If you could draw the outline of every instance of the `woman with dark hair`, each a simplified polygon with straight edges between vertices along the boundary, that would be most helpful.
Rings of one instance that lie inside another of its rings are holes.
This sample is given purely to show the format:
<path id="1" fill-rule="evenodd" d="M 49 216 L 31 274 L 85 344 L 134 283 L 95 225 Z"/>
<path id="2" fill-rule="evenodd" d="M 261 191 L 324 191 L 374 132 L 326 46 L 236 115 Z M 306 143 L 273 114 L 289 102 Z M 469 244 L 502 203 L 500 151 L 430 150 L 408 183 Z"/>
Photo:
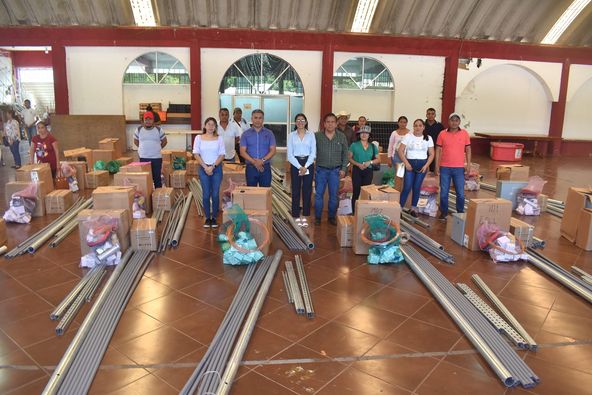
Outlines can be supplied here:
<path id="1" fill-rule="evenodd" d="M 379 155 L 377 147 L 369 141 L 369 138 L 371 130 L 370 126 L 365 125 L 357 133 L 359 137 L 357 141 L 353 142 L 349 148 L 349 161 L 352 166 L 352 184 L 353 188 L 352 205 L 353 212 L 355 212 L 355 206 L 361 192 L 361 187 L 372 184 L 373 173 L 372 166 L 379 163 Z"/>
<path id="2" fill-rule="evenodd" d="M 162 170 L 162 156 L 161 149 L 167 145 L 167 139 L 164 131 L 160 126 L 156 126 L 154 122 L 154 116 L 152 112 L 146 111 L 143 116 L 144 123 L 138 127 L 134 133 L 134 143 L 138 148 L 138 154 L 141 162 L 150 162 L 154 186 L 156 188 L 162 188 L 161 174 Z"/>
<path id="3" fill-rule="evenodd" d="M 58 143 L 54 136 L 48 131 L 47 126 L 42 120 L 37 123 L 37 135 L 33 136 L 31 140 L 30 153 L 31 163 L 35 163 L 35 159 L 39 163 L 48 163 L 50 166 L 53 178 L 55 178 L 58 173 L 57 166 L 59 155 Z"/>
<path id="4" fill-rule="evenodd" d="M 219 211 L 220 189 L 223 173 L 221 164 L 223 161 L 226 153 L 223 137 L 218 135 L 217 130 L 218 125 L 216 119 L 212 117 L 209 117 L 204 121 L 203 134 L 197 135 L 194 141 L 193 153 L 195 158 L 199 165 L 199 178 L 202 189 L 204 213 L 206 218 L 203 227 L 208 228 L 217 228 L 218 226 L 216 219 Z"/>
<path id="5" fill-rule="evenodd" d="M 402 140 L 398 149 L 398 154 L 405 166 L 406 170 L 404 178 L 404 185 L 400 197 L 400 203 L 402 208 L 405 204 L 410 192 L 413 191 L 410 215 L 417 217 L 417 205 L 419 198 L 421 186 L 430 165 L 434 158 L 434 143 L 432 139 L 425 130 L 425 122 L 421 119 L 416 119 L 413 124 L 413 132 L 406 135 Z"/>
<path id="6" fill-rule="evenodd" d="M 302 213 L 305 217 L 310 216 L 313 174 L 313 166 L 316 156 L 316 141 L 314 133 L 308 130 L 308 124 L 306 116 L 301 113 L 296 115 L 295 119 L 296 129 L 288 135 L 287 146 L 287 159 L 290 163 L 291 179 L 292 216 L 304 226 L 307 226 L 306 219 L 300 220 L 300 203 L 302 195 Z"/>
<path id="7" fill-rule="evenodd" d="M 20 138 L 20 129 L 18 121 L 15 119 L 16 117 L 14 110 L 10 110 L 7 114 L 7 120 L 4 127 L 5 135 L 6 139 L 8 143 L 16 165 L 12 167 L 18 170 L 21 166 L 21 160 L 19 148 Z"/>
<path id="8" fill-rule="evenodd" d="M 407 117 L 403 116 L 399 116 L 397 123 L 397 129 L 391 133 L 389 140 L 388 151 L 388 157 L 391 165 L 396 167 L 397 164 L 402 163 L 402 161 L 398 153 L 398 149 L 400 144 L 402 140 L 410 131 L 407 127 L 408 121 Z"/>

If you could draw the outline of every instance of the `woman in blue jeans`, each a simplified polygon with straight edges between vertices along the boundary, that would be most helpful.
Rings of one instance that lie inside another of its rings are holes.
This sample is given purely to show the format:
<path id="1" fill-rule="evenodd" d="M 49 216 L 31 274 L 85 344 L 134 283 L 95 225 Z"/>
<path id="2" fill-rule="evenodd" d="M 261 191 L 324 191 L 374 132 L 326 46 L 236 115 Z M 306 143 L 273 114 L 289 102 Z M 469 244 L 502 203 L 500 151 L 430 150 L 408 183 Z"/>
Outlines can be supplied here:
<path id="1" fill-rule="evenodd" d="M 196 136 L 194 143 L 193 151 L 195 158 L 199 165 L 199 177 L 203 193 L 203 202 L 205 217 L 204 228 L 214 228 L 218 227 L 216 219 L 218 214 L 220 194 L 220 188 L 223 174 L 222 169 L 222 165 L 225 155 L 225 149 L 223 137 L 217 135 L 217 122 L 215 118 L 210 117 L 205 120 L 203 134 Z"/>
<path id="2" fill-rule="evenodd" d="M 400 197 L 400 201 L 401 207 L 404 207 L 410 192 L 413 191 L 410 215 L 417 217 L 417 205 L 419 198 L 421 186 L 430 165 L 434 158 L 434 143 L 432 139 L 425 131 L 425 122 L 421 119 L 416 119 L 413 124 L 413 132 L 404 136 L 398 149 L 398 154 L 405 166 L 406 170 L 404 178 L 404 185 Z"/>
<path id="3" fill-rule="evenodd" d="M 5 135 L 15 162 L 13 168 L 18 169 L 21 167 L 21 160 L 19 147 L 20 141 L 20 127 L 18 122 L 15 118 L 15 112 L 11 110 L 7 112 L 7 120 L 5 123 Z M 1 163 L 4 165 L 4 162 Z"/>

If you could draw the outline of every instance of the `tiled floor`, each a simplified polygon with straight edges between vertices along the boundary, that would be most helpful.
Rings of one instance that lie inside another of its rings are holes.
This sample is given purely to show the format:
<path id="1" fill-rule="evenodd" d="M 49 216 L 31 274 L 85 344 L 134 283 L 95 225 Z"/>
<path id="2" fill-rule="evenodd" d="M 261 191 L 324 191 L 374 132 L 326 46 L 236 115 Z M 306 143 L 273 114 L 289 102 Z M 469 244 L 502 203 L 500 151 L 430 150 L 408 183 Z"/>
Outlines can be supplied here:
<path id="1" fill-rule="evenodd" d="M 275 278 L 252 337 L 232 394 L 469 394 L 537 393 L 542 394 L 577 394 L 592 393 L 592 307 L 528 264 L 495 265 L 485 255 L 464 250 L 444 237 L 444 225 L 428 219 L 434 226 L 426 232 L 457 257 L 454 267 L 428 257 L 449 280 L 470 283 L 470 275 L 478 272 L 541 345 L 540 351 L 521 354 L 542 380 L 533 390 L 506 389 L 414 274 L 404 265 L 368 266 L 363 257 L 336 246 L 335 228 L 326 223 L 309 229 L 318 248 L 303 256 L 317 314 L 312 321 L 296 315 L 287 301 L 280 275 Z M 136 290 L 120 322 L 91 389 L 92 394 L 177 394 L 208 346 L 238 286 L 244 269 L 222 265 L 214 232 L 203 230 L 200 219 L 191 211 L 179 248 L 154 259 Z M 35 394 L 41 391 L 88 310 L 87 305 L 64 337 L 55 337 L 48 314 L 84 273 L 78 268 L 79 250 L 77 231 L 55 250 L 44 247 L 35 255 L 0 261 L 0 394 Z M 545 193 L 563 200 L 570 185 L 592 185 L 591 159 L 554 158 L 525 160 L 533 172 L 548 180 Z M 592 254 L 580 250 L 559 237 L 559 219 L 547 214 L 526 220 L 536 226 L 536 235 L 548 241 L 544 253 L 565 267 L 576 264 L 592 272 Z M 8 225 L 10 247 L 51 220 L 43 217 L 28 225 Z M 492 182 L 496 164 L 485 158 L 477 158 L 486 181 Z M 10 168 L 0 169 L 0 181 L 7 182 L 14 174 Z M 285 247 L 276 236 L 272 242 L 273 250 Z M 482 191 L 468 196 L 493 196 L 491 192 Z M 294 255 L 285 250 L 286 259 Z"/>

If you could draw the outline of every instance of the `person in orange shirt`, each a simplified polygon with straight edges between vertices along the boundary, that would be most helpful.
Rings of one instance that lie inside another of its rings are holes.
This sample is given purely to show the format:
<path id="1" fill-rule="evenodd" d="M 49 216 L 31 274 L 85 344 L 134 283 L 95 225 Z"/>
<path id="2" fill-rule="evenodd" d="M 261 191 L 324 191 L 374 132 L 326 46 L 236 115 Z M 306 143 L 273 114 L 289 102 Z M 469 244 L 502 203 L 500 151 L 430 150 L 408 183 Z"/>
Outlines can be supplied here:
<path id="1" fill-rule="evenodd" d="M 468 172 L 468 164 L 471 163 L 471 156 L 470 137 L 468 132 L 460 127 L 460 115 L 456 113 L 452 113 L 449 117 L 449 127 L 441 132 L 438 136 L 436 144 L 436 160 L 435 173 L 440 176 L 440 214 L 439 219 L 445 222 L 448 212 L 448 199 L 451 180 L 454 184 L 456 196 L 456 209 L 458 213 L 464 212 L 464 184 L 465 176 Z"/>

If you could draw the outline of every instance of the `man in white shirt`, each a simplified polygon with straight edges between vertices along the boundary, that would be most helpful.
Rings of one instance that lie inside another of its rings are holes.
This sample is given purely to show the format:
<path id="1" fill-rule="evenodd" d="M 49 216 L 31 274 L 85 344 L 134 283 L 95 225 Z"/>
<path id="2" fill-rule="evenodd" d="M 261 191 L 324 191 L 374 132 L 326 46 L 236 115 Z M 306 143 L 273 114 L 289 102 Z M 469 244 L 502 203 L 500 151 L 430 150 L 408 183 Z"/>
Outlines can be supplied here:
<path id="1" fill-rule="evenodd" d="M 24 100 L 24 109 L 20 113 L 25 125 L 26 132 L 28 141 L 31 141 L 32 137 L 36 135 L 37 133 L 35 125 L 37 120 L 37 118 L 35 110 L 31 108 L 31 103 L 29 99 Z"/>
<path id="2" fill-rule="evenodd" d="M 225 151 L 225 156 L 224 161 L 231 162 L 235 161 L 236 154 L 235 147 L 240 141 L 240 134 L 243 134 L 241 129 L 239 133 L 239 129 L 235 123 L 229 122 L 229 110 L 226 108 L 221 108 L 219 111 L 219 121 L 218 125 L 217 130 L 218 135 L 222 137 L 224 141 Z"/>
<path id="3" fill-rule="evenodd" d="M 242 116 L 242 110 L 240 107 L 236 107 L 233 112 L 233 118 L 231 121 L 232 126 L 236 129 L 239 139 L 243 132 L 249 129 L 250 127 L 248 123 Z M 236 152 L 240 152 L 240 143 L 236 143 L 235 148 Z M 245 159 L 239 155 L 240 162 L 245 164 Z"/>

